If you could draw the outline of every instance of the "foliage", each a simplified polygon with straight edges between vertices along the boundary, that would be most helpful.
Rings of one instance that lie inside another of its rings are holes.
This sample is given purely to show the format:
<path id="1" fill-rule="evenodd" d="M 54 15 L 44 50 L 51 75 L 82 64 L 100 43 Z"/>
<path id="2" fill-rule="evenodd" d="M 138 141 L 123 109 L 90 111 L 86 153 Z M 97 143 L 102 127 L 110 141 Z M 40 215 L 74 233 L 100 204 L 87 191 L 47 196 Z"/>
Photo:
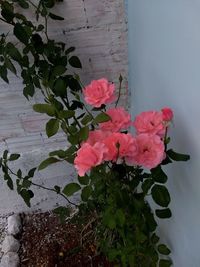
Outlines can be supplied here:
<path id="1" fill-rule="evenodd" d="M 164 160 L 147 172 L 142 166 L 135 164 L 126 164 L 125 160 L 118 162 L 116 160 L 104 161 L 91 167 L 91 171 L 82 176 L 78 176 L 77 182 L 69 183 L 62 188 L 56 185 L 50 188 L 35 183 L 33 179 L 36 168 L 31 169 L 25 176 L 20 169 L 15 172 L 9 167 L 9 163 L 19 158 L 20 154 L 10 154 L 6 150 L 0 161 L 0 165 L 4 175 L 4 179 L 11 190 L 15 187 L 28 206 L 34 195 L 30 187 L 35 186 L 52 191 L 64 197 L 69 204 L 73 205 L 69 198 L 76 192 L 80 193 L 82 201 L 78 206 L 80 213 L 86 213 L 93 214 L 93 221 L 95 225 L 95 236 L 97 248 L 97 252 L 103 252 L 110 260 L 121 266 L 137 267 L 141 266 L 150 267 L 161 266 L 171 266 L 171 261 L 168 257 L 170 250 L 166 245 L 159 242 L 159 238 L 156 233 L 157 223 L 155 216 L 161 219 L 171 218 L 171 212 L 169 206 L 171 200 L 166 184 L 168 178 L 164 171 L 163 166 L 174 161 L 187 161 L 190 156 L 179 154 L 168 148 L 169 139 L 166 134 L 162 139 L 164 143 L 166 156 Z M 24 85 L 23 94 L 28 99 L 34 96 L 36 89 L 40 91 L 44 98 L 44 102 L 35 104 L 33 108 L 35 112 L 47 114 L 50 118 L 46 125 L 46 133 L 49 138 L 55 135 L 60 129 L 64 132 L 70 145 L 68 149 L 52 151 L 47 158 L 38 166 L 38 170 L 42 170 L 52 164 L 63 161 L 74 165 L 74 161 L 84 142 L 88 140 L 88 136 L 101 124 L 112 120 L 107 113 L 106 102 L 99 106 L 94 106 L 91 111 L 83 101 L 83 86 L 79 77 L 73 70 L 82 68 L 82 64 L 78 57 L 74 55 L 75 47 L 66 48 L 66 44 L 49 38 L 48 33 L 48 19 L 59 21 L 63 19 L 58 15 L 53 13 L 52 9 L 56 3 L 52 0 L 40 0 L 37 5 L 30 0 L 16 0 L 14 1 L 1 1 L 1 15 L 0 20 L 10 25 L 15 39 L 15 43 L 9 41 L 9 34 L 2 34 L 0 41 L 0 76 L 5 82 L 9 83 L 8 70 L 17 75 L 20 74 Z M 35 24 L 21 13 L 16 12 L 16 4 L 23 9 L 31 9 L 35 15 L 37 23 Z M 68 208 L 59 206 L 55 211 L 63 219 L 69 215 Z M 150 207 L 147 197 L 151 197 L 158 207 L 155 211 Z M 119 100 L 123 78 L 120 75 L 119 84 L 119 94 L 116 101 L 116 107 Z M 120 152 L 120 146 L 117 142 L 116 147 Z M 128 132 L 122 131 L 123 135 Z"/>

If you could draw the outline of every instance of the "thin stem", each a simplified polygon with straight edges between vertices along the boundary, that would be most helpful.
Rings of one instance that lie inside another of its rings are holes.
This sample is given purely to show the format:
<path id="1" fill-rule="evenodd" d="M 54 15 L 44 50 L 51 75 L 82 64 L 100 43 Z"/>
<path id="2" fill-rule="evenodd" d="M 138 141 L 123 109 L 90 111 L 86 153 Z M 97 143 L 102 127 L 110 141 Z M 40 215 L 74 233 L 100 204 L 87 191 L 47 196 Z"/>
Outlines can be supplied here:
<path id="1" fill-rule="evenodd" d="M 51 191 L 56 193 L 63 197 L 66 201 L 67 200 L 68 203 L 77 207 L 79 206 L 69 200 L 63 193 L 59 192 L 58 192 L 53 188 L 46 187 L 42 185 L 37 184 L 31 181 L 30 180 L 31 184 L 31 185 L 36 186 L 45 190 Z M 11 174 L 12 174 L 17 177 L 18 177 L 17 174 L 12 171 L 4 161 L 5 166 L 7 167 Z M 22 179 L 24 179 L 23 177 Z"/>
<path id="2" fill-rule="evenodd" d="M 62 193 L 57 192 L 54 188 L 49 188 L 42 185 L 37 184 L 31 181 L 31 184 L 38 187 L 43 189 L 46 190 L 54 192 L 58 194 L 64 198 L 65 198 L 65 200 L 69 201 L 67 202 L 77 207 L 79 205 L 77 205 L 69 200 L 66 196 Z"/>
<path id="3" fill-rule="evenodd" d="M 115 107 L 117 107 L 121 94 L 122 85 L 123 77 L 121 75 L 120 73 L 119 80 L 119 84 L 120 82 L 119 87 L 118 97 L 115 104 Z"/>

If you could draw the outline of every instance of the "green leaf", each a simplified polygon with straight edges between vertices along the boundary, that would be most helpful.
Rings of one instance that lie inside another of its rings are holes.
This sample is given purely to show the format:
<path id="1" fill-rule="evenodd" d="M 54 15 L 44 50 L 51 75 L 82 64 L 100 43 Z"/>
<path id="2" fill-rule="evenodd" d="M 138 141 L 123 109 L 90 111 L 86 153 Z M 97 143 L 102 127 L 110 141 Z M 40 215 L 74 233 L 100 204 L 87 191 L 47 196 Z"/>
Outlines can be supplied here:
<path id="1" fill-rule="evenodd" d="M 48 158 L 42 162 L 40 164 L 38 168 L 38 170 L 40 170 L 44 169 L 50 165 L 54 163 L 56 163 L 60 161 L 60 160 L 57 159 L 53 157 L 49 157 L 51 158 Z"/>
<path id="2" fill-rule="evenodd" d="M 29 170 L 28 175 L 29 177 L 33 177 L 35 173 L 35 172 L 37 169 L 38 168 L 33 168 Z"/>
<path id="3" fill-rule="evenodd" d="M 99 114 L 98 114 L 93 121 L 95 123 L 101 123 L 106 122 L 111 120 L 110 116 L 103 112 Z"/>
<path id="4" fill-rule="evenodd" d="M 0 66 L 0 77 L 7 83 L 9 83 L 9 81 L 7 77 L 7 68 L 3 65 L 4 66 Z"/>
<path id="5" fill-rule="evenodd" d="M 81 177 L 79 176 L 78 175 L 78 180 L 81 185 L 88 185 L 89 183 L 90 178 L 88 177 L 90 176 L 86 175 Z"/>
<path id="6" fill-rule="evenodd" d="M 18 3 L 22 8 L 27 9 L 29 8 L 29 3 L 28 5 L 27 1 L 23 0 L 18 0 Z"/>
<path id="7" fill-rule="evenodd" d="M 17 176 L 20 180 L 22 177 L 22 173 L 21 169 L 18 169 L 17 174 Z"/>
<path id="8" fill-rule="evenodd" d="M 70 53 L 75 51 L 75 47 L 69 47 L 65 52 L 66 56 L 67 55 Z"/>
<path id="9" fill-rule="evenodd" d="M 30 199 L 33 198 L 34 195 L 32 191 L 30 190 L 22 189 L 19 193 L 24 200 L 28 207 L 32 206 L 30 204 Z"/>
<path id="10" fill-rule="evenodd" d="M 172 261 L 171 260 L 167 260 L 161 259 L 159 262 L 159 267 L 168 267 L 172 266 Z"/>
<path id="11" fill-rule="evenodd" d="M 53 151 L 49 153 L 50 158 L 51 157 L 56 156 L 63 159 L 66 157 L 68 156 L 66 155 L 68 155 L 66 151 L 62 150 L 55 150 L 57 151 Z"/>
<path id="12" fill-rule="evenodd" d="M 53 75 L 56 76 L 60 76 L 65 73 L 66 69 L 63 65 L 57 65 L 59 66 L 55 66 L 53 69 Z"/>
<path id="13" fill-rule="evenodd" d="M 158 250 L 160 254 L 165 255 L 169 255 L 171 252 L 169 248 L 164 244 L 160 244 L 159 246 L 158 244 Z"/>
<path id="14" fill-rule="evenodd" d="M 67 90 L 67 86 L 65 80 L 61 78 L 58 78 L 55 82 L 53 90 L 56 96 L 58 96 L 65 97 L 66 95 Z"/>
<path id="15" fill-rule="evenodd" d="M 22 57 L 19 51 L 13 44 L 9 42 L 10 43 L 7 43 L 6 47 L 8 55 L 14 60 L 18 62 L 19 64 L 21 61 Z"/>
<path id="16" fill-rule="evenodd" d="M 2 1 L 1 4 L 1 14 L 4 19 L 8 22 L 12 22 L 14 17 L 15 16 L 13 10 L 14 12 L 13 5 L 9 3 L 6 1 Z"/>
<path id="17" fill-rule="evenodd" d="M 23 91 L 23 95 L 28 99 L 29 99 L 29 95 L 31 97 L 33 97 L 33 96 L 35 92 L 35 90 L 33 84 L 30 84 L 26 86 Z"/>
<path id="18" fill-rule="evenodd" d="M 14 27 L 14 31 L 13 29 L 14 34 L 17 38 L 20 41 L 25 44 L 28 44 L 29 38 L 29 37 L 26 30 L 25 29 L 20 23 L 16 23 Z"/>
<path id="19" fill-rule="evenodd" d="M 85 125 L 86 125 L 90 122 L 91 122 L 93 118 L 92 115 L 87 114 L 85 117 L 84 115 L 84 117 L 81 121 L 82 124 Z"/>
<path id="20" fill-rule="evenodd" d="M 167 154 L 172 160 L 177 161 L 188 161 L 190 158 L 190 156 L 185 154 L 182 154 L 175 152 L 171 149 L 167 151 Z"/>
<path id="21" fill-rule="evenodd" d="M 64 18 L 54 14 L 50 12 L 49 15 L 50 18 L 54 20 L 64 20 Z"/>
<path id="22" fill-rule="evenodd" d="M 31 181 L 27 180 L 28 179 L 23 179 L 22 187 L 26 189 L 28 189 L 31 185 L 32 184 Z"/>
<path id="23" fill-rule="evenodd" d="M 59 112 L 59 117 L 62 118 L 68 119 L 72 118 L 75 114 L 75 111 L 71 110 L 64 110 Z"/>
<path id="24" fill-rule="evenodd" d="M 54 116 L 55 112 L 54 107 L 50 105 L 46 104 L 34 104 L 33 106 L 33 110 L 39 113 L 45 113 L 50 116 Z"/>
<path id="25" fill-rule="evenodd" d="M 3 159 L 7 159 L 8 154 L 8 150 L 5 150 L 3 153 Z"/>
<path id="26" fill-rule="evenodd" d="M 78 57 L 77 56 L 73 56 L 69 59 L 69 63 L 72 67 L 77 68 L 82 68 L 82 65 Z"/>
<path id="27" fill-rule="evenodd" d="M 5 64 L 8 69 L 13 73 L 16 75 L 17 72 L 15 67 L 12 62 L 11 62 L 9 58 L 6 58 Z"/>
<path id="28" fill-rule="evenodd" d="M 9 158 L 9 161 L 14 161 L 18 159 L 19 157 L 20 159 L 20 154 L 11 154 Z"/>
<path id="29" fill-rule="evenodd" d="M 154 233 L 151 238 L 151 242 L 154 244 L 157 244 L 159 242 L 160 238 Z"/>
<path id="30" fill-rule="evenodd" d="M 73 194 L 81 189 L 80 185 L 76 183 L 71 183 L 67 185 L 66 185 L 63 190 L 63 192 L 67 197 L 68 195 L 68 197 L 73 195 Z"/>
<path id="31" fill-rule="evenodd" d="M 82 141 L 86 141 L 88 139 L 89 133 L 89 128 L 90 127 L 86 126 L 82 128 L 81 128 L 79 132 L 79 138 L 80 136 L 79 140 Z"/>
<path id="32" fill-rule="evenodd" d="M 167 207 L 169 205 L 170 201 L 170 196 L 168 191 L 167 188 L 161 185 L 154 185 L 151 191 L 153 200 L 155 201 L 155 203 L 163 207 Z"/>
<path id="33" fill-rule="evenodd" d="M 90 197 L 92 193 L 92 187 L 91 186 L 87 186 L 82 189 L 81 197 L 82 201 L 86 202 L 86 200 L 87 202 Z"/>
<path id="34" fill-rule="evenodd" d="M 53 136 L 58 132 L 59 128 L 59 120 L 55 119 L 51 119 L 47 122 L 46 127 L 46 133 L 48 137 L 52 137 Z"/>
<path id="35" fill-rule="evenodd" d="M 158 209 L 155 211 L 157 216 L 158 217 L 162 219 L 166 218 L 170 218 L 172 216 L 171 211 L 171 210 L 167 208 L 167 209 L 158 210 Z"/>
<path id="36" fill-rule="evenodd" d="M 156 168 L 151 169 L 152 178 L 153 178 L 155 182 L 162 183 L 166 183 L 168 178 L 167 176 L 162 169 L 161 166 L 157 166 Z"/>
<path id="37" fill-rule="evenodd" d="M 154 183 L 152 179 L 146 179 L 142 184 L 142 189 L 145 194 L 147 194 L 149 190 L 152 186 Z"/>
<path id="38" fill-rule="evenodd" d="M 7 185 L 11 191 L 12 189 L 13 191 L 14 187 L 13 182 L 11 178 L 7 180 Z"/>

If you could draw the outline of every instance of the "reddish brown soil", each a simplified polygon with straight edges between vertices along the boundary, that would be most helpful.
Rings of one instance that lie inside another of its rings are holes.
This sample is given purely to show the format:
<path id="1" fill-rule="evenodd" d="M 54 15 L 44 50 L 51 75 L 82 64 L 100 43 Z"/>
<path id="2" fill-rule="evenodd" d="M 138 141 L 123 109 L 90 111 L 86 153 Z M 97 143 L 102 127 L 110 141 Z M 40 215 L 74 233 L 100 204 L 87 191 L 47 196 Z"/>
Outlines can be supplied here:
<path id="1" fill-rule="evenodd" d="M 22 244 L 20 253 L 21 261 L 21 267 L 112 267 L 113 265 L 109 263 L 104 257 L 95 255 L 95 245 L 93 241 L 88 239 L 81 246 L 81 232 L 84 226 L 79 224 L 68 223 L 62 224 L 57 216 L 51 213 L 36 213 L 38 214 L 25 215 L 24 222 L 23 231 L 21 239 L 21 244 Z"/>

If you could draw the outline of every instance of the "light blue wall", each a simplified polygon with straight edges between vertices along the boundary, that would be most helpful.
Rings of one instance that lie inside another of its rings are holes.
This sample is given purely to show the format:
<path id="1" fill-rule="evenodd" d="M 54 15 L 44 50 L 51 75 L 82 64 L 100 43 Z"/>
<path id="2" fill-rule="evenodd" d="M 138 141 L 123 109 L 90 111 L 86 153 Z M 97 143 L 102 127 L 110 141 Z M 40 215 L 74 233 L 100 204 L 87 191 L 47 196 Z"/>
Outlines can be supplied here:
<path id="1" fill-rule="evenodd" d="M 174 267 L 200 267 L 200 150 L 200 0 L 128 0 L 129 44 L 129 53 L 130 85 L 132 93 L 132 112 L 135 114 L 141 111 L 151 109 L 159 109 L 164 106 L 168 106 L 172 107 L 175 113 L 175 126 L 171 131 L 171 135 L 173 139 L 173 147 L 180 152 L 188 152 L 191 156 L 191 161 L 188 163 L 175 163 L 172 167 L 167 167 L 167 171 L 169 175 L 169 188 L 172 199 L 171 207 L 173 214 L 172 219 L 161 222 L 161 233 L 172 249 L 173 255 Z"/>

